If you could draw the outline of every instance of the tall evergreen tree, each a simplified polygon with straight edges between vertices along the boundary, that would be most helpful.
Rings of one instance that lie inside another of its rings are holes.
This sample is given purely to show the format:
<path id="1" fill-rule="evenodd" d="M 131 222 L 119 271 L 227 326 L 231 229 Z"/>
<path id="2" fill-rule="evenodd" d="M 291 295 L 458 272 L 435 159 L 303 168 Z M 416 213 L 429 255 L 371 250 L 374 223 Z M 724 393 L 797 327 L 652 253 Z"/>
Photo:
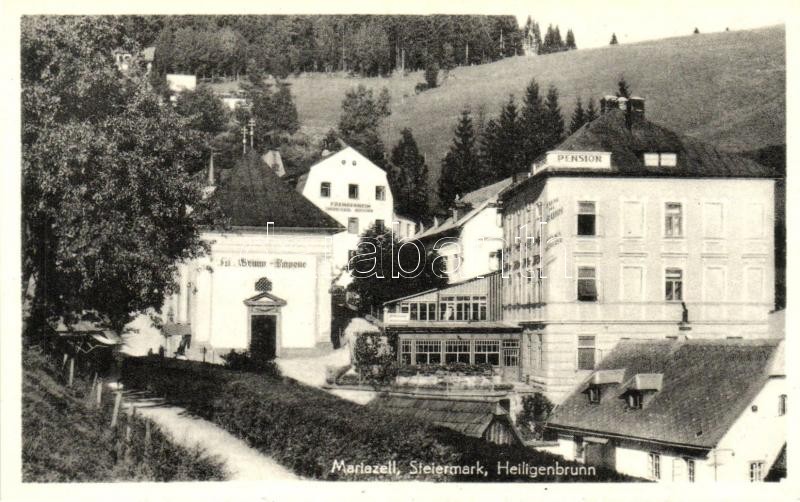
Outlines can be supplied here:
<path id="1" fill-rule="evenodd" d="M 559 51 L 564 50 L 565 46 L 561 36 L 560 29 L 557 24 L 554 31 L 553 40 L 553 51 Z"/>
<path id="2" fill-rule="evenodd" d="M 496 169 L 496 159 L 500 157 L 497 148 L 499 144 L 498 137 L 498 132 L 499 126 L 497 120 L 492 118 L 485 122 L 480 128 L 476 147 L 480 169 L 480 178 L 486 180 L 494 180 L 500 175 Z"/>
<path id="3" fill-rule="evenodd" d="M 577 49 L 574 34 L 572 30 L 573 29 L 568 29 L 568 31 L 566 37 L 566 47 L 568 50 L 572 50 Z"/>
<path id="4" fill-rule="evenodd" d="M 544 104 L 541 97 L 538 83 L 532 78 L 526 89 L 523 100 L 523 104 L 520 116 L 520 132 L 522 140 L 522 159 L 521 161 L 524 166 L 530 166 L 537 157 L 544 153 L 545 149 L 544 144 L 545 110 Z"/>
<path id="5" fill-rule="evenodd" d="M 523 163 L 522 140 L 518 109 L 512 94 L 502 109 L 498 124 L 496 136 L 495 156 L 491 171 L 487 173 L 490 178 L 482 181 L 486 184 L 504 178 L 522 170 Z"/>
<path id="6" fill-rule="evenodd" d="M 479 187 L 481 185 L 476 186 L 476 180 L 481 172 L 476 153 L 476 140 L 470 111 L 466 108 L 462 113 L 454 132 L 454 137 L 450 149 L 442 161 L 442 166 L 438 190 L 440 207 L 445 210 L 450 207 L 456 196 L 460 195 Z"/>
<path id="7" fill-rule="evenodd" d="M 393 149 L 391 155 L 391 168 L 389 172 L 390 185 L 393 192 L 395 207 L 400 213 L 420 221 L 427 217 L 428 169 L 424 158 L 420 153 L 410 128 L 406 128 L 401 131 L 401 139 Z"/>
<path id="8" fill-rule="evenodd" d="M 547 96 L 545 100 L 545 111 L 544 115 L 545 119 L 544 134 L 544 151 L 550 150 L 563 140 L 565 127 L 563 117 L 561 113 L 558 97 L 558 92 L 557 88 L 551 85 L 548 90 Z"/>
<path id="9" fill-rule="evenodd" d="M 618 45 L 618 42 L 617 37 L 615 33 L 612 33 L 612 36 L 609 44 L 612 45 Z"/>
<path id="10" fill-rule="evenodd" d="M 590 97 L 585 113 L 585 122 L 587 123 L 591 122 L 596 119 L 598 115 L 594 102 L 595 101 Z"/>
<path id="11" fill-rule="evenodd" d="M 582 127 L 587 121 L 586 115 L 582 103 L 581 98 L 577 97 L 576 101 L 576 105 L 572 115 L 570 126 L 570 134 L 573 133 Z"/>

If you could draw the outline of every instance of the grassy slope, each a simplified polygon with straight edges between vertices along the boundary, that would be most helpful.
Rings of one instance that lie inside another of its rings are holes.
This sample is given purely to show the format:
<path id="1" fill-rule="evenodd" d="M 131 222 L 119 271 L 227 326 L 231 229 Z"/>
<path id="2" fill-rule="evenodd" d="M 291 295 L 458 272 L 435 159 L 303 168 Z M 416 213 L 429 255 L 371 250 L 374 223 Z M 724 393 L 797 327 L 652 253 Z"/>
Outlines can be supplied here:
<path id="1" fill-rule="evenodd" d="M 23 482 L 128 481 L 221 480 L 225 478 L 224 466 L 198 449 L 191 450 L 175 445 L 154 426 L 151 429 L 151 445 L 147 450 L 143 448 L 144 422 L 142 418 L 131 418 L 123 412 L 120 417 L 120 426 L 113 432 L 109 427 L 111 400 L 107 398 L 105 410 L 97 410 L 87 407 L 83 394 L 88 386 L 86 381 L 78 379 L 74 389 L 67 389 L 60 381 L 60 377 L 52 363 L 39 353 L 27 349 L 23 355 L 22 434 L 22 454 Z M 122 431 L 126 423 L 130 425 L 132 442 L 125 442 Z"/>
<path id="2" fill-rule="evenodd" d="M 388 87 L 392 96 L 392 114 L 382 134 L 389 148 L 397 142 L 401 128 L 411 127 L 432 171 L 432 178 L 438 178 L 439 161 L 448 148 L 459 111 L 467 104 L 474 109 L 485 104 L 488 116 L 496 115 L 502 102 L 513 92 L 519 99 L 531 78 L 536 78 L 543 90 L 551 83 L 560 89 L 563 114 L 568 121 L 577 96 L 598 98 L 615 90 L 617 81 L 623 73 L 634 93 L 647 98 L 647 114 L 653 120 L 676 130 L 733 150 L 748 150 L 785 142 L 785 30 L 783 26 L 752 30 L 698 35 L 562 53 L 539 57 L 517 57 L 490 64 L 456 69 L 440 88 L 414 95 L 414 85 L 424 80 L 421 71 L 402 77 L 364 79 L 314 74 L 291 79 L 301 122 L 308 133 L 321 134 L 337 124 L 342 99 L 347 89 L 360 83 L 373 88 Z"/>

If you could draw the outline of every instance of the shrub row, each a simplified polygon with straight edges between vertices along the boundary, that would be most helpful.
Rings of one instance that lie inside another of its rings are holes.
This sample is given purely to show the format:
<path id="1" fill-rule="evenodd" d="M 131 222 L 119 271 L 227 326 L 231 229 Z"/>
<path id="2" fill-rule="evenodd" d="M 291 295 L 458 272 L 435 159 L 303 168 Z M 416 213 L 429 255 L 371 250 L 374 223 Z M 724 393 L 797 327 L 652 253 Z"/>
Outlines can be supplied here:
<path id="1" fill-rule="evenodd" d="M 83 379 L 76 379 L 72 388 L 68 389 L 62 383 L 57 367 L 41 353 L 28 349 L 23 354 L 22 433 L 22 472 L 24 482 L 123 481 L 162 481 L 217 480 L 225 479 L 224 467 L 217 459 L 207 457 L 200 449 L 187 449 L 173 443 L 154 425 L 150 422 L 150 442 L 145 444 L 146 419 L 121 413 L 115 430 L 109 427 L 113 399 L 107 399 L 103 409 L 87 408 L 86 394 L 90 384 Z M 130 435 L 124 433 L 126 428 L 130 429 Z"/>
<path id="2" fill-rule="evenodd" d="M 559 457 L 521 447 L 501 447 L 407 418 L 385 414 L 372 408 L 343 400 L 319 389 L 303 385 L 293 380 L 266 374 L 235 372 L 206 363 L 149 358 L 128 358 L 124 363 L 122 376 L 124 385 L 155 392 L 216 423 L 301 476 L 325 480 L 412 479 L 447 481 L 498 480 L 532 480 L 527 476 L 498 476 L 493 467 L 500 461 L 514 465 L 526 462 L 530 465 L 575 465 Z M 440 465 L 473 465 L 478 461 L 489 468 L 489 478 L 440 474 L 410 475 L 411 461 Z M 350 473 L 334 470 L 334 461 L 352 465 L 370 465 L 383 464 L 393 459 L 398 465 L 401 475 Z M 598 475 L 590 477 L 544 476 L 535 479 L 543 481 L 599 481 L 628 479 L 612 471 L 597 469 Z"/>

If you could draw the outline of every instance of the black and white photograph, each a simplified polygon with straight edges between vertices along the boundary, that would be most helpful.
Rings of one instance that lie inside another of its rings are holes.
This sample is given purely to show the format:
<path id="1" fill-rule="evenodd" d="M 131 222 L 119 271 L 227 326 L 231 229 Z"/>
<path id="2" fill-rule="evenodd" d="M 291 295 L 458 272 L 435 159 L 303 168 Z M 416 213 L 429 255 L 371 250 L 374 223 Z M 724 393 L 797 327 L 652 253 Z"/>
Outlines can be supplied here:
<path id="1" fill-rule="evenodd" d="M 789 1 L 542 1 L 481 3 L 411 2 L 170 4 L 23 3 L 4 6 L 6 60 L 2 272 L 2 500 L 163 500 L 424 499 L 797 500 L 790 396 L 797 393 L 794 307 L 792 203 L 787 211 L 787 147 L 793 136 L 790 108 L 798 8 Z"/>

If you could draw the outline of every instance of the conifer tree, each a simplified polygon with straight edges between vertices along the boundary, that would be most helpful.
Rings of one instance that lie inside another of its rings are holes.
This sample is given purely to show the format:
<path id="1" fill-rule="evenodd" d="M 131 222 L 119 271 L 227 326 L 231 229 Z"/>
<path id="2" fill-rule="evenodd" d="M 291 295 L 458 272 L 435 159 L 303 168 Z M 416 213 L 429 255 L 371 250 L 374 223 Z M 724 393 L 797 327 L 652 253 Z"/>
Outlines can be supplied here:
<path id="1" fill-rule="evenodd" d="M 486 182 L 495 181 L 511 175 L 516 172 L 522 170 L 522 151 L 521 130 L 519 120 L 519 113 L 513 95 L 509 95 L 509 99 L 502 109 L 498 123 L 497 138 L 497 146 L 496 150 L 499 155 L 496 159 L 493 173 L 490 173 L 491 179 Z"/>
<path id="2" fill-rule="evenodd" d="M 591 122 L 596 119 L 598 115 L 594 102 L 595 101 L 590 97 L 585 113 L 585 122 L 587 123 Z"/>
<path id="3" fill-rule="evenodd" d="M 391 155 L 391 169 L 389 173 L 390 184 L 394 198 L 395 208 L 402 214 L 413 218 L 419 222 L 427 216 L 428 168 L 410 129 L 406 128 L 401 131 L 401 138 L 398 143 L 393 149 Z"/>
<path id="4" fill-rule="evenodd" d="M 695 27 L 693 34 L 700 34 L 699 28 Z"/>
<path id="5" fill-rule="evenodd" d="M 610 41 L 610 45 L 618 45 L 618 41 L 615 33 L 612 33 L 612 36 Z"/>
<path id="6" fill-rule="evenodd" d="M 549 150 L 556 146 L 563 138 L 565 127 L 558 100 L 558 92 L 557 88 L 551 85 L 548 90 L 547 96 L 545 100 L 545 111 L 544 115 L 545 119 L 544 136 L 544 142 L 543 146 L 545 151 Z"/>
<path id="7" fill-rule="evenodd" d="M 544 144 L 545 112 L 544 104 L 540 95 L 538 83 L 533 78 L 526 89 L 523 100 L 523 104 L 520 116 L 520 132 L 522 140 L 522 161 L 523 165 L 528 166 L 532 164 L 535 159 L 545 151 Z"/>
<path id="8" fill-rule="evenodd" d="M 574 34 L 572 30 L 570 29 L 569 28 L 566 37 L 566 47 L 568 50 L 572 50 L 577 49 Z"/>
<path id="9" fill-rule="evenodd" d="M 457 196 L 465 193 L 481 186 L 479 177 L 480 171 L 475 146 L 476 140 L 470 110 L 464 109 L 454 132 L 454 137 L 449 151 L 442 161 L 442 168 L 438 188 L 439 202 L 442 209 L 448 209 Z"/>
<path id="10" fill-rule="evenodd" d="M 576 105 L 572 115 L 570 127 L 570 134 L 573 133 L 582 127 L 586 122 L 586 115 L 582 103 L 581 98 L 577 96 Z"/>

